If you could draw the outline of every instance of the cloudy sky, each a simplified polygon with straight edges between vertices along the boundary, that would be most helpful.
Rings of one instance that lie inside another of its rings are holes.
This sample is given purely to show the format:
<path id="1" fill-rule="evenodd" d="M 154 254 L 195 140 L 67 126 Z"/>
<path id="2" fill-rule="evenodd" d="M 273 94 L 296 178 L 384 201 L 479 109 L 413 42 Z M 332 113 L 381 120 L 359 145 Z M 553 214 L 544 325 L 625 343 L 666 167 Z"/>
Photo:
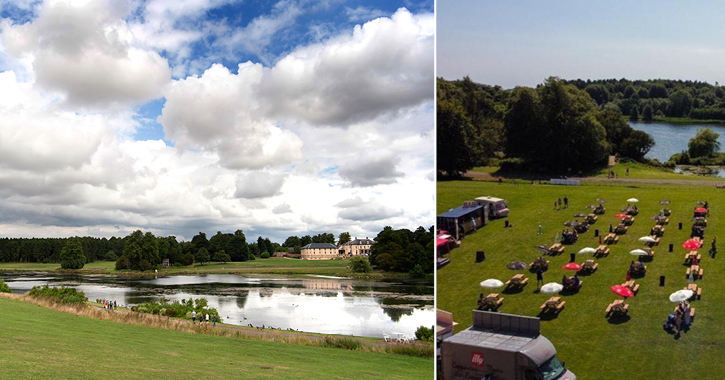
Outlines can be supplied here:
<path id="1" fill-rule="evenodd" d="M 533 86 L 543 82 L 549 75 L 569 79 L 604 79 L 609 78 L 652 79 L 658 78 L 696 80 L 725 84 L 725 24 L 721 21 L 725 10 L 725 3 L 714 1 L 686 2 L 671 0 L 616 1 L 570 0 L 550 1 L 527 0 L 515 1 L 439 0 L 437 4 L 437 75 L 449 79 L 459 79 L 466 75 L 476 82 L 500 85 L 508 89 L 517 85 Z"/>
<path id="2" fill-rule="evenodd" d="M 0 30 L 0 237 L 124 236 L 136 229 L 189 240 L 200 231 L 210 235 L 243 229 L 249 241 L 261 235 L 282 243 L 287 236 L 349 231 L 353 237 L 375 236 L 384 226 L 413 229 L 434 224 L 434 18 L 432 1 L 295 0 L 263 1 L 208 0 L 92 1 L 27 0 L 2 3 Z"/>

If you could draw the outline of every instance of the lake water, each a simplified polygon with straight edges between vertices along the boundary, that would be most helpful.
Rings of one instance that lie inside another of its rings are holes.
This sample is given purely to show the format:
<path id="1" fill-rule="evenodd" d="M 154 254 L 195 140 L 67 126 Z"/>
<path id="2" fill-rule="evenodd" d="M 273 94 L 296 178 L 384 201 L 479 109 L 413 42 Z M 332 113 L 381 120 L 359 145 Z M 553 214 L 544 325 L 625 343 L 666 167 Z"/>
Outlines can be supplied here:
<path id="1" fill-rule="evenodd" d="M 689 124 L 673 124 L 654 122 L 652 123 L 630 123 L 631 127 L 637 130 L 641 130 L 651 135 L 655 141 L 655 145 L 646 156 L 648 158 L 657 159 L 661 162 L 666 162 L 674 154 L 688 149 L 688 143 L 691 138 L 695 136 L 698 130 L 704 128 L 709 128 L 720 135 L 718 140 L 725 149 L 725 126 L 717 125 Z"/>
<path id="2" fill-rule="evenodd" d="M 292 328 L 301 331 L 374 337 L 381 337 L 383 332 L 413 334 L 419 326 L 433 327 L 434 322 L 433 299 L 434 290 L 432 283 L 412 280 L 380 281 L 365 281 L 323 276 L 290 277 L 276 276 L 245 276 L 224 274 L 214 275 L 174 276 L 149 279 L 126 278 L 106 275 L 87 276 L 44 274 L 15 274 L 5 273 L 0 276 L 11 288 L 14 293 L 25 293 L 33 287 L 47 284 L 53 286 L 72 286 L 84 292 L 89 300 L 102 299 L 116 300 L 119 305 L 130 306 L 165 297 L 170 300 L 206 297 L 210 306 L 217 308 L 222 322 L 239 325 L 270 326 L 282 329 Z"/>

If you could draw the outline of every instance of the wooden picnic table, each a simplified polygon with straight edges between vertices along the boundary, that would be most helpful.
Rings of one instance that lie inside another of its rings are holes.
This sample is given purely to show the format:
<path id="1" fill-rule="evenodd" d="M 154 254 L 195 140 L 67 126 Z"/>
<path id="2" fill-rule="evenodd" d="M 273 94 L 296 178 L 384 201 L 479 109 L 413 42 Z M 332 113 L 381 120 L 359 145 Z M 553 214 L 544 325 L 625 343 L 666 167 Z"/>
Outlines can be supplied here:
<path id="1" fill-rule="evenodd" d="M 663 226 L 668 224 L 669 222 L 669 218 L 663 218 L 665 219 L 660 219 L 656 221 L 657 225 Z"/>
<path id="2" fill-rule="evenodd" d="M 701 259 L 701 254 L 700 254 L 696 251 L 691 251 L 685 254 L 685 263 L 688 264 L 692 263 L 694 261 L 692 260 L 696 260 L 699 263 Z"/>
<path id="3" fill-rule="evenodd" d="M 590 260 L 586 260 L 582 265 L 582 269 L 586 271 L 594 272 L 596 271 L 598 267 L 598 262 L 597 264 L 594 260 L 588 259 Z"/>
<path id="4" fill-rule="evenodd" d="M 567 301 L 561 301 L 561 298 L 554 296 L 547 300 L 545 303 L 541 305 L 540 309 L 542 313 L 546 313 L 550 312 L 559 313 L 563 308 L 566 302 Z"/>
<path id="5" fill-rule="evenodd" d="M 624 286 L 630 289 L 634 293 L 636 294 L 638 291 L 640 284 L 637 284 L 635 280 L 630 280 L 623 283 L 622 286 Z"/>
<path id="6" fill-rule="evenodd" d="M 560 243 L 555 243 L 549 248 L 549 252 L 548 253 L 552 255 L 560 254 L 564 252 L 564 246 Z"/>
<path id="7" fill-rule="evenodd" d="M 605 245 L 599 245 L 596 250 L 594 254 L 597 257 L 601 257 L 606 256 L 610 253 L 610 249 Z"/>
<path id="8" fill-rule="evenodd" d="M 685 289 L 694 291 L 693 292 L 693 299 L 700 299 L 701 297 L 702 292 L 702 288 L 700 287 L 695 283 L 689 283 Z"/>
<path id="9" fill-rule="evenodd" d="M 618 299 L 609 304 L 605 311 L 605 317 L 608 317 L 620 314 L 627 314 L 629 305 L 624 303 L 624 301 Z"/>
<path id="10" fill-rule="evenodd" d="M 619 238 L 616 234 L 617 233 L 610 233 L 605 237 L 604 242 L 608 244 L 614 244 L 618 242 Z"/>
<path id="11" fill-rule="evenodd" d="M 512 287 L 522 287 L 526 285 L 529 279 L 523 276 L 525 275 L 521 274 L 515 274 L 515 275 L 511 277 L 512 278 L 505 283 L 505 284 L 507 288 Z"/>
<path id="12" fill-rule="evenodd" d="M 626 234 L 628 228 L 625 224 L 621 223 L 615 227 L 614 232 L 617 234 Z"/>
<path id="13" fill-rule="evenodd" d="M 689 277 L 691 273 L 692 273 L 695 280 L 702 278 L 704 272 L 703 268 L 700 268 L 698 264 L 694 264 L 687 268 L 686 273 L 686 277 Z"/>

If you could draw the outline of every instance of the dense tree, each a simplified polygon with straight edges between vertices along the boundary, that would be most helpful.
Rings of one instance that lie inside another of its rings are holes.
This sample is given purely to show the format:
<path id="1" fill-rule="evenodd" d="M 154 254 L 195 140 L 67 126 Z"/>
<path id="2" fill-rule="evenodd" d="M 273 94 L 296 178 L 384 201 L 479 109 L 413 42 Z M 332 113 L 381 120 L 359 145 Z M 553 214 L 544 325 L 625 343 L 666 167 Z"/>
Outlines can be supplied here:
<path id="1" fill-rule="evenodd" d="M 438 171 L 444 171 L 448 177 L 458 177 L 461 173 L 473 168 L 476 162 L 476 156 L 481 153 L 480 144 L 476 143 L 482 139 L 477 134 L 470 120 L 465 114 L 462 106 L 454 101 L 439 100 L 437 104 L 437 134 L 436 138 L 437 144 L 437 155 Z"/>
<path id="2" fill-rule="evenodd" d="M 525 87 L 515 87 L 512 93 L 504 119 L 504 128 L 506 135 L 506 153 L 510 156 L 521 157 L 525 157 L 543 141 L 550 138 L 550 131 L 543 127 L 541 120 L 542 111 L 538 95 L 534 89 Z"/>
<path id="3" fill-rule="evenodd" d="M 86 258 L 79 238 L 75 237 L 68 239 L 68 241 L 61 251 L 60 256 L 60 260 L 61 268 L 66 269 L 80 269 L 84 267 L 85 262 Z"/>
<path id="4" fill-rule="evenodd" d="M 199 234 L 193 237 L 191 241 L 192 244 L 194 244 L 195 249 L 198 250 L 202 248 L 206 248 L 208 251 L 210 247 L 209 242 L 204 232 L 199 232 Z"/>
<path id="5" fill-rule="evenodd" d="M 249 258 L 249 248 L 246 241 L 246 238 L 242 230 L 236 230 L 233 236 L 230 241 L 226 251 L 228 252 L 232 261 L 247 261 Z"/>
<path id="6" fill-rule="evenodd" d="M 264 240 L 265 246 L 265 250 L 271 255 L 275 252 L 275 248 L 269 238 L 265 238 Z"/>
<path id="7" fill-rule="evenodd" d="M 291 236 L 287 238 L 284 243 L 283 246 L 288 247 L 292 247 L 300 245 L 300 241 L 299 237 L 295 236 Z"/>
<path id="8" fill-rule="evenodd" d="M 688 141 L 688 152 L 691 158 L 699 157 L 711 156 L 720 150 L 720 143 L 718 139 L 720 135 L 707 128 L 699 130 L 693 138 Z"/>
<path id="9" fill-rule="evenodd" d="M 683 89 L 679 89 L 670 94 L 669 99 L 670 105 L 668 109 L 668 116 L 679 117 L 687 117 L 693 104 L 693 98 L 691 94 L 687 91 Z"/>
<path id="10" fill-rule="evenodd" d="M 216 252 L 215 251 L 213 258 L 214 261 L 219 262 L 226 262 L 231 261 L 230 257 L 224 250 L 220 250 Z"/>
<path id="11" fill-rule="evenodd" d="M 351 241 L 351 236 L 349 232 L 342 232 L 341 234 L 340 232 L 338 239 L 337 246 L 340 246 L 346 243 Z"/>
<path id="12" fill-rule="evenodd" d="M 210 260 L 210 255 L 207 249 L 203 247 L 199 249 L 198 249 L 194 257 L 195 262 L 202 263 L 211 261 Z"/>
<path id="13" fill-rule="evenodd" d="M 254 255 L 258 256 L 262 253 L 267 251 L 267 247 L 265 242 L 263 238 L 260 236 L 259 235 L 257 242 L 257 253 Z"/>
<path id="14" fill-rule="evenodd" d="M 311 243 L 312 243 L 312 238 L 308 235 L 306 235 L 300 239 L 300 245 L 304 247 L 305 246 Z"/>
<path id="15" fill-rule="evenodd" d="M 642 117 L 643 121 L 648 122 L 649 122 L 653 121 L 654 117 L 654 112 L 652 107 L 649 103 L 643 108 Z"/>
<path id="16" fill-rule="evenodd" d="M 620 151 L 622 155 L 639 161 L 643 160 L 645 156 L 655 144 L 654 139 L 648 134 L 642 131 L 635 130 L 624 140 Z"/>
<path id="17" fill-rule="evenodd" d="M 630 113 L 629 120 L 635 122 L 639 120 L 639 113 L 637 107 L 632 107 Z"/>
<path id="18" fill-rule="evenodd" d="M 350 267 L 353 273 L 368 273 L 372 272 L 372 268 L 367 258 L 359 256 L 354 256 L 350 262 Z"/>
<path id="19" fill-rule="evenodd" d="M 666 88 L 663 84 L 659 83 L 655 83 L 650 86 L 649 91 L 649 98 L 668 98 L 668 93 Z"/>
<path id="20" fill-rule="evenodd" d="M 598 84 L 593 84 L 586 87 L 585 90 L 590 96 L 599 105 L 606 103 L 610 100 L 610 94 L 608 90 L 604 85 Z"/>
<path id="21" fill-rule="evenodd" d="M 625 138 L 629 136 L 633 130 L 625 120 L 619 107 L 613 104 L 606 104 L 598 115 L 598 120 L 605 129 L 607 140 L 610 145 L 612 153 L 618 152 L 621 145 Z"/>
<path id="22" fill-rule="evenodd" d="M 376 267 L 383 270 L 392 270 L 398 272 L 409 272 L 417 265 L 426 273 L 433 273 L 433 240 L 434 236 L 432 228 L 427 230 L 420 226 L 414 233 L 407 229 L 394 230 L 387 225 L 375 238 L 376 242 L 371 248 L 370 262 Z"/>
<path id="23" fill-rule="evenodd" d="M 315 243 L 324 243 L 335 244 L 335 238 L 334 234 L 330 233 L 322 233 L 316 235 L 312 237 L 312 242 Z"/>

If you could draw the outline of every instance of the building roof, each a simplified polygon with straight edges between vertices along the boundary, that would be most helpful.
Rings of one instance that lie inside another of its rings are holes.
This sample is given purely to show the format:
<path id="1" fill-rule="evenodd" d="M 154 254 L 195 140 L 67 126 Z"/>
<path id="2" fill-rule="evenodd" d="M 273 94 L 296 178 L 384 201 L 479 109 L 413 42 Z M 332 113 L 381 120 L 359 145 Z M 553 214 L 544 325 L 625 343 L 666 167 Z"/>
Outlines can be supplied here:
<path id="1" fill-rule="evenodd" d="M 311 243 L 307 245 L 306 245 L 300 249 L 337 249 L 337 247 L 332 244 L 328 243 Z"/>
<path id="2" fill-rule="evenodd" d="M 453 218 L 458 218 L 477 211 L 483 208 L 485 206 L 480 205 L 473 207 L 459 207 L 448 211 L 442 214 L 438 215 L 438 217 Z"/>
<path id="3" fill-rule="evenodd" d="M 366 239 L 357 239 L 357 238 L 349 242 L 343 244 L 342 246 L 357 245 L 371 245 L 375 243 L 376 242 L 372 239 L 364 238 Z"/>

